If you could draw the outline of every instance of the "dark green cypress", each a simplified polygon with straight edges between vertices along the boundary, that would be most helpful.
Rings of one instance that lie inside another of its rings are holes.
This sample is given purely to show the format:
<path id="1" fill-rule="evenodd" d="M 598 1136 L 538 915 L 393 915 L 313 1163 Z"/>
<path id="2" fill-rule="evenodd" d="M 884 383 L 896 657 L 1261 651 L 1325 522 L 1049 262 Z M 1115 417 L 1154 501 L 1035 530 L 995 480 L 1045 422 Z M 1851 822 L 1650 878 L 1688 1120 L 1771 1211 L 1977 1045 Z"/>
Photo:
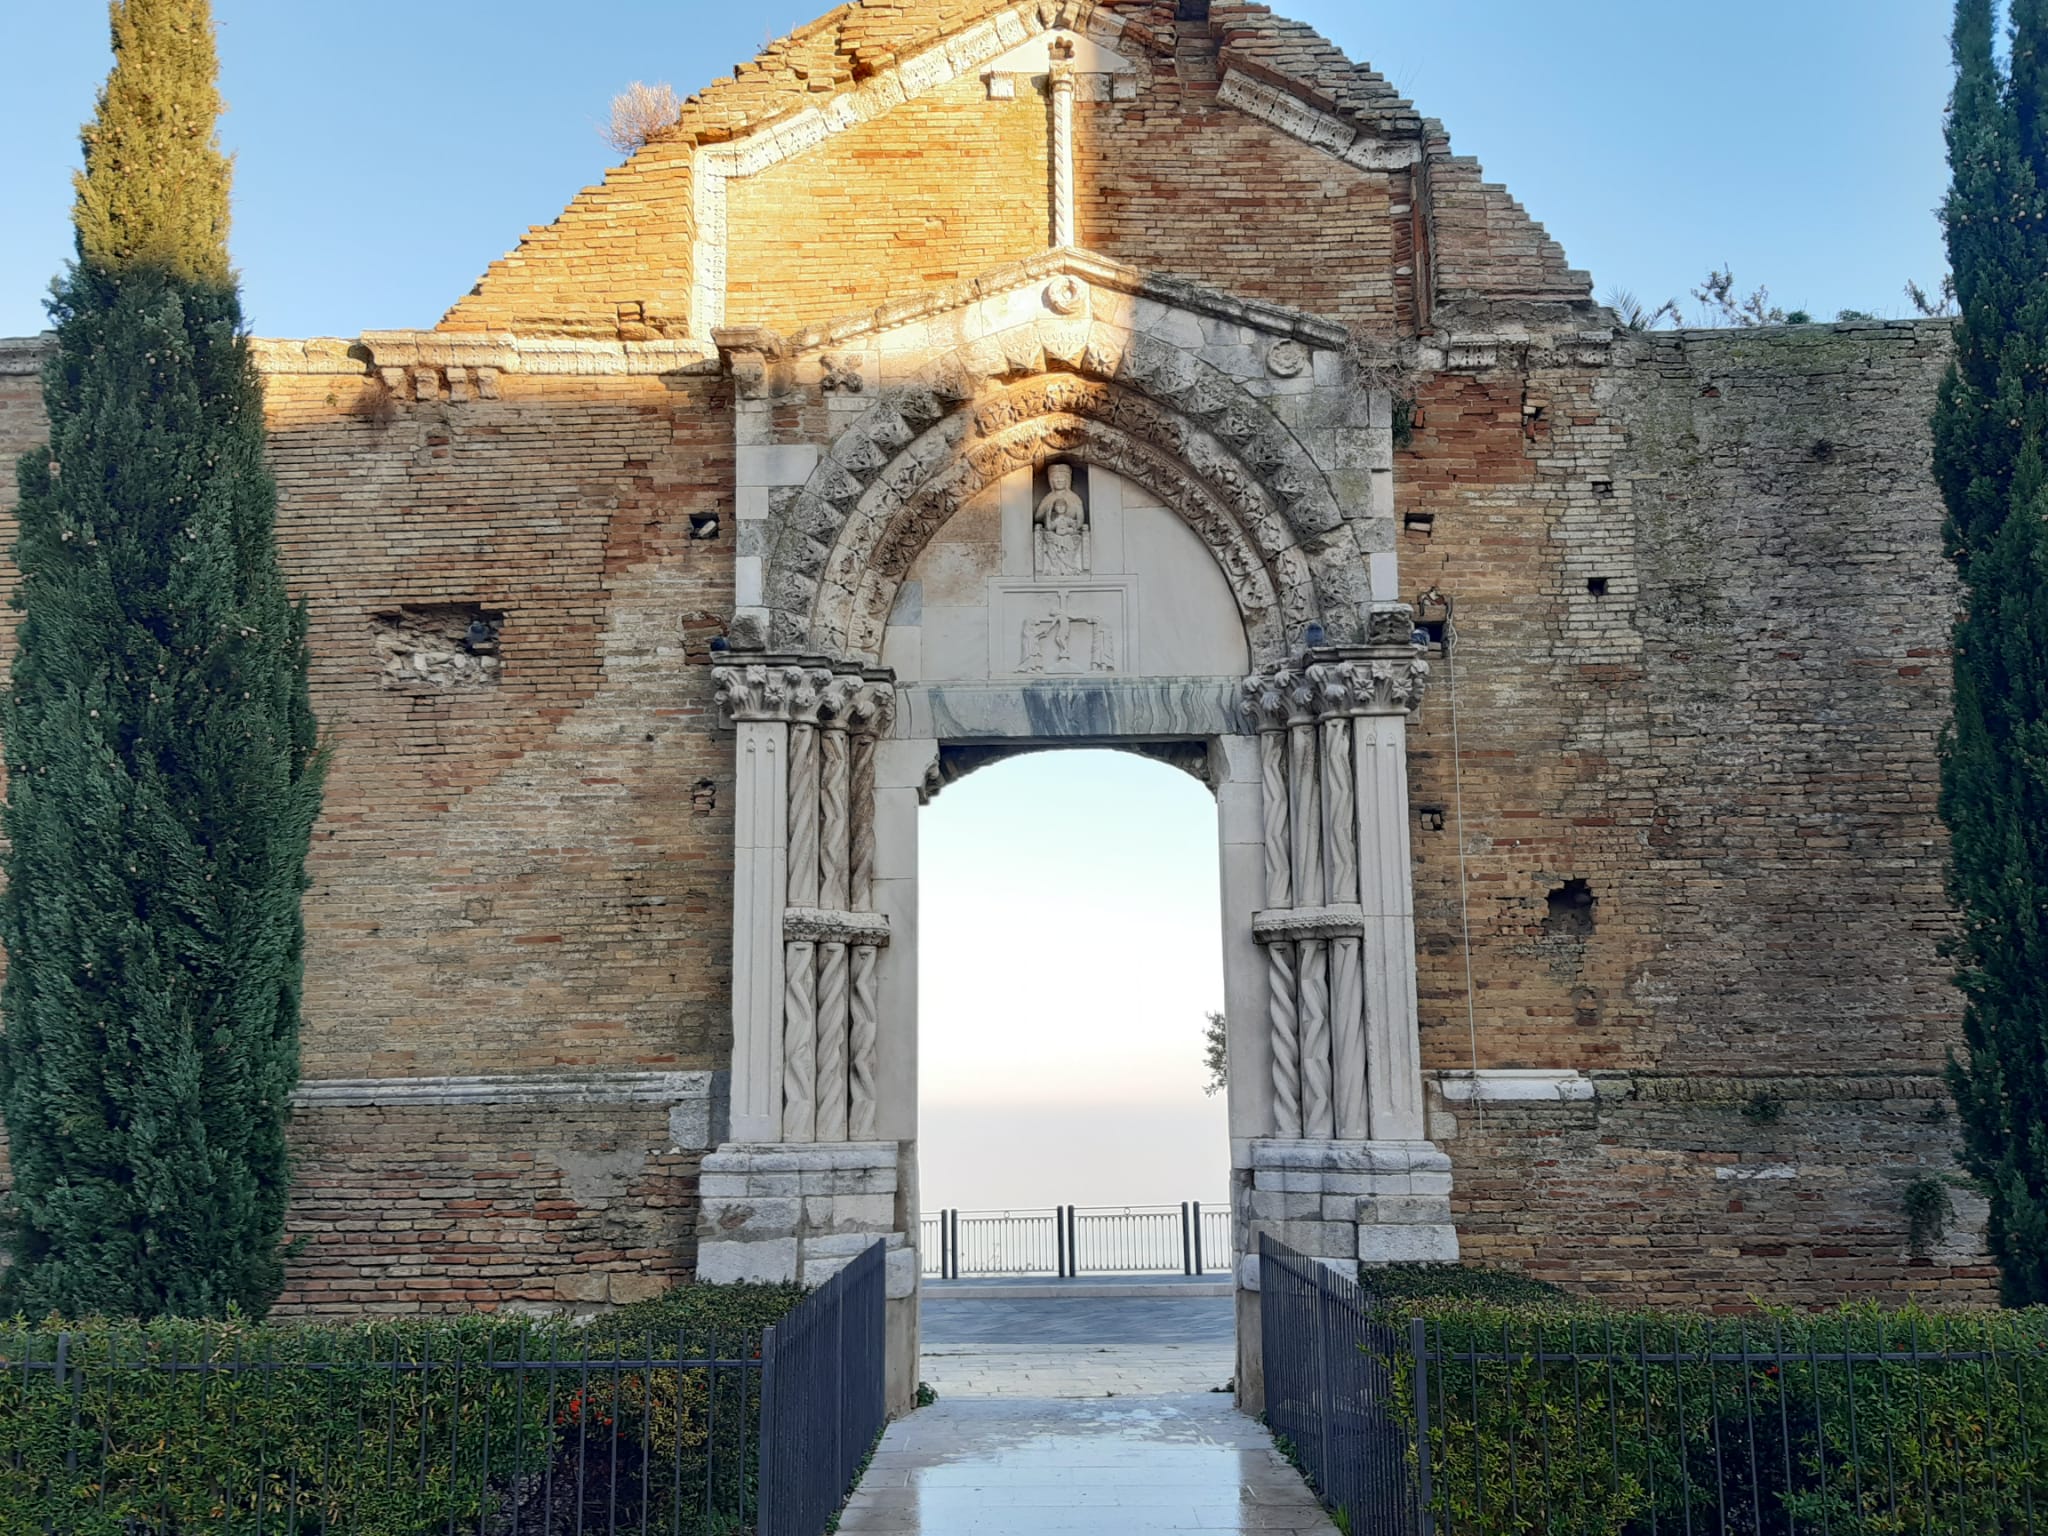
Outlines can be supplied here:
<path id="1" fill-rule="evenodd" d="M 229 164 L 217 147 L 217 63 L 208 0 L 113 0 L 115 65 L 86 138 L 77 204 L 78 258 L 54 290 L 57 353 L 44 375 L 51 444 L 20 463 L 19 643 L 0 727 L 8 778 L 6 877 L 0 934 L 8 955 L 0 1081 L 13 1177 L 7 1301 L 32 1313 L 199 1316 L 266 1309 L 280 1291 L 289 1178 L 285 1125 L 297 1071 L 305 865 L 324 767 L 307 689 L 306 614 L 288 598 L 275 555 L 275 489 L 263 458 L 262 398 L 226 253 Z"/>
<path id="2" fill-rule="evenodd" d="M 1951 894 L 1961 922 L 1952 950 L 1965 1003 L 1966 1052 L 1950 1069 L 1962 1125 L 1964 1163 L 1990 1196 L 1989 1238 L 2009 1305 L 2048 1304 L 2048 457 L 2048 37 L 2048 0 L 2013 0 L 2011 63 L 2002 70 L 1995 55 L 1992 0 L 1958 0 L 1955 38 L 1957 82 L 1948 129 L 1953 178 L 1945 220 L 1960 309 L 1954 365 L 1941 388 L 1935 426 L 1937 476 L 1948 509 L 1947 544 L 1964 587 L 1964 612 L 1955 633 L 1955 719 L 1944 745 L 1942 811 L 1952 838 Z"/>

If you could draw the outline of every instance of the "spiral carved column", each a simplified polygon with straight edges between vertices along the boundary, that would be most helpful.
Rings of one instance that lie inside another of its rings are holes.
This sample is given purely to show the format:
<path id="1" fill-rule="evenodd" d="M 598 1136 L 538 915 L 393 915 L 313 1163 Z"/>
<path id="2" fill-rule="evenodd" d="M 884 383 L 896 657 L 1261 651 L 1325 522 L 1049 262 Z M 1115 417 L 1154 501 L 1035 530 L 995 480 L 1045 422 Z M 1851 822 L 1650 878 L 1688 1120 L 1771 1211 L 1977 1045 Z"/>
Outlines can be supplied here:
<path id="1" fill-rule="evenodd" d="M 1257 915 L 1253 933 L 1266 948 L 1274 1092 L 1274 1135 L 1282 1139 L 1363 1141 L 1384 1134 L 1375 1124 L 1373 1039 L 1392 1036 L 1399 1022 L 1414 1036 L 1413 1004 L 1375 1031 L 1368 999 L 1388 990 L 1367 973 L 1371 916 L 1365 902 L 1409 878 L 1407 867 L 1365 870 L 1361 840 L 1368 821 L 1390 813 L 1377 799 L 1367 812 L 1360 803 L 1357 720 L 1374 715 L 1404 715 L 1419 701 L 1428 666 L 1410 651 L 1399 657 L 1316 653 L 1297 666 L 1279 666 L 1247 681 L 1242 694 L 1245 713 L 1259 733 L 1265 840 L 1267 909 Z M 1375 860 L 1393 843 L 1378 835 L 1371 841 Z"/>
<path id="2" fill-rule="evenodd" d="M 1268 910 L 1286 910 L 1294 905 L 1290 820 L 1287 728 L 1289 708 L 1280 678 L 1261 676 L 1245 682 L 1242 702 L 1259 731 L 1264 845 L 1265 896 Z M 1266 944 L 1268 983 L 1268 1020 L 1273 1078 L 1275 1135 L 1291 1139 L 1302 1136 L 1298 982 L 1295 946 L 1285 939 L 1275 939 Z"/>
<path id="3" fill-rule="evenodd" d="M 782 725 L 787 730 L 786 794 L 776 841 L 786 852 L 776 935 L 782 961 L 772 1020 L 748 1018 L 749 1030 L 771 1024 L 776 1034 L 780 1141 L 842 1143 L 873 1138 L 876 1125 L 879 949 L 889 943 L 889 924 L 873 908 L 876 741 L 893 721 L 893 686 L 820 663 L 795 662 L 720 669 L 715 675 L 721 706 L 737 726 Z M 753 935 L 735 934 L 735 949 L 754 953 Z"/>

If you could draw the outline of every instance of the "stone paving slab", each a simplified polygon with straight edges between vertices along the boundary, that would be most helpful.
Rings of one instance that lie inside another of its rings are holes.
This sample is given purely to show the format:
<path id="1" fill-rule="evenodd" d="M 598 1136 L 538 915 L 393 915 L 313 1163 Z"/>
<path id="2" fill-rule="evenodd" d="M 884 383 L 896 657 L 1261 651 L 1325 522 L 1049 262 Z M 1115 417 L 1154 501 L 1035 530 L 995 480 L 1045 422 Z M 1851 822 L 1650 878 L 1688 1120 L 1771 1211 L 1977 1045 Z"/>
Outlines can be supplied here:
<path id="1" fill-rule="evenodd" d="M 1230 1297 L 1178 1296 L 1171 1298 L 1085 1297 L 959 1300 L 927 1294 L 921 1308 L 923 1337 L 928 1347 L 970 1343 L 1062 1345 L 1097 1344 L 1230 1344 L 1234 1337 L 1234 1304 Z"/>
<path id="2" fill-rule="evenodd" d="M 1227 1396 L 1180 1396 L 1095 1402 L 1018 1398 L 948 1399 L 892 1424 L 838 1528 L 847 1536 L 1144 1536 L 1170 1532 L 1238 1532 L 1269 1536 L 1335 1536 L 1335 1528 L 1260 1425 L 1234 1411 Z"/>
<path id="3" fill-rule="evenodd" d="M 1206 1393 L 1229 1384 L 1235 1369 L 1235 1345 L 1228 1340 L 1195 1344 L 1117 1344 L 1049 1345 L 971 1344 L 927 1346 L 920 1374 L 944 1399 L 1022 1396 L 1044 1399 L 1087 1399 Z"/>

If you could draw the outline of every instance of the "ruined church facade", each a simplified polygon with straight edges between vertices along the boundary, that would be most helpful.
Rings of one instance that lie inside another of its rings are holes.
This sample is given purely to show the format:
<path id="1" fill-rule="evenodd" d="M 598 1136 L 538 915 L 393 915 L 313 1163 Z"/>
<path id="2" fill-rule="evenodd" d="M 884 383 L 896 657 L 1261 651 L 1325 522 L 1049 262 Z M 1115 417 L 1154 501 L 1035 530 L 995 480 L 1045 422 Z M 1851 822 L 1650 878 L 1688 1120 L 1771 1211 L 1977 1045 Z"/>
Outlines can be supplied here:
<path id="1" fill-rule="evenodd" d="M 1689 1305 L 1992 1293 L 1972 1205 L 1938 1235 L 1910 1229 L 1906 1189 L 1953 1168 L 1941 1071 L 1960 1013 L 1936 947 L 1948 925 L 1935 788 L 1954 594 L 1942 556 L 1926 425 L 1948 338 L 1931 322 L 1628 335 L 1526 212 L 1382 79 L 1304 28 L 1237 0 L 862 0 L 771 47 L 499 263 L 430 331 L 261 344 L 288 574 L 312 606 L 315 701 L 338 749 L 314 854 L 291 1312 L 618 1304 L 683 1278 L 820 1277 L 874 1239 L 891 1243 L 900 1376 L 915 1350 L 917 810 L 962 774 L 1021 749 L 1112 744 L 1199 774 L 1218 798 L 1237 1248 L 1266 1230 L 1331 1261 L 1481 1260 L 1617 1299 Z M 40 342 L 0 343 L 0 440 L 38 441 Z"/>

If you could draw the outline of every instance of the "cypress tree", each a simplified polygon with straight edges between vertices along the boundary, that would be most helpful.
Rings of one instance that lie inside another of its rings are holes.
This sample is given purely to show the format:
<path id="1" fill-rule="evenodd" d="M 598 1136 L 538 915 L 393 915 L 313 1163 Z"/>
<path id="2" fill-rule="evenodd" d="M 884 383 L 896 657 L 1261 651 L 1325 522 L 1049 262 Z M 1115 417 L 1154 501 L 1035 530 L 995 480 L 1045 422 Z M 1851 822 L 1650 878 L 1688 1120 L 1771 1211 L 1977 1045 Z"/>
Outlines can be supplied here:
<path id="1" fill-rule="evenodd" d="M 1955 632 L 1955 719 L 1944 744 L 1941 809 L 1952 839 L 1951 896 L 1962 918 L 1952 949 L 1965 1006 L 1965 1050 L 1949 1070 L 1963 1128 L 1963 1161 L 1990 1197 L 1989 1239 L 2009 1305 L 2048 1304 L 2048 457 L 2048 36 L 2048 0 L 2013 0 L 2011 64 L 2001 69 L 1995 53 L 1993 0 L 1958 0 L 1955 34 L 1957 80 L 1948 130 L 1953 182 L 1944 215 L 1960 310 L 1954 363 L 1941 388 L 1935 423 L 1936 475 L 1947 506 L 1946 542 L 1963 584 L 1965 610 Z"/>
<path id="2" fill-rule="evenodd" d="M 231 166 L 217 145 L 217 61 L 208 0 L 112 0 L 115 64 L 87 130 L 76 201 L 77 258 L 53 289 L 57 349 L 43 379 L 51 441 L 20 463 L 18 647 L 0 722 L 8 780 L 1 938 L 7 952 L 0 1082 L 12 1168 L 7 1300 L 34 1313 L 201 1316 L 266 1309 L 282 1286 L 288 1096 L 296 1083 L 304 869 L 324 765 L 307 691 L 306 613 L 288 598 L 275 557 L 275 490 L 263 459 L 262 400 L 226 250 Z"/>

